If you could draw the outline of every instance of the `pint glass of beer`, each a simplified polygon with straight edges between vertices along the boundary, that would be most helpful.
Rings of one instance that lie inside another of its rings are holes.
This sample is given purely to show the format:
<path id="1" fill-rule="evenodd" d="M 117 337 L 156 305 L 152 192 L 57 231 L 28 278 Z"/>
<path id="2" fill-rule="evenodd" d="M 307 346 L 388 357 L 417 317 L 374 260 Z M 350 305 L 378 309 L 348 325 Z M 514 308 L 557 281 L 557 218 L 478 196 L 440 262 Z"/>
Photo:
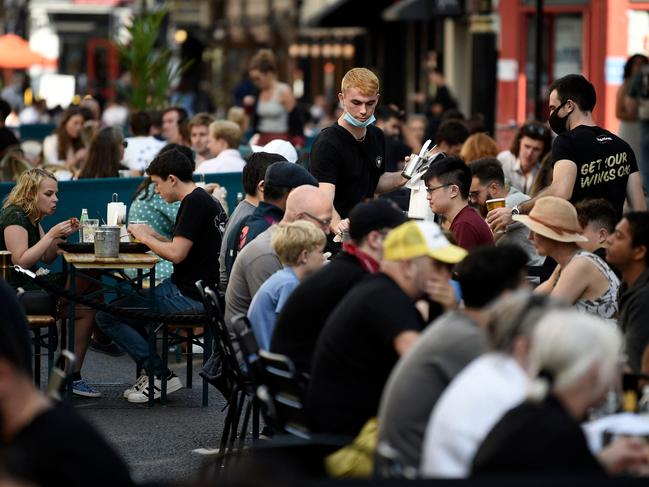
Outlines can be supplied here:
<path id="1" fill-rule="evenodd" d="M 505 203 L 505 199 L 503 198 L 493 198 L 495 199 L 490 199 L 486 201 L 487 210 L 490 211 L 497 208 L 503 208 L 506 206 Z"/>

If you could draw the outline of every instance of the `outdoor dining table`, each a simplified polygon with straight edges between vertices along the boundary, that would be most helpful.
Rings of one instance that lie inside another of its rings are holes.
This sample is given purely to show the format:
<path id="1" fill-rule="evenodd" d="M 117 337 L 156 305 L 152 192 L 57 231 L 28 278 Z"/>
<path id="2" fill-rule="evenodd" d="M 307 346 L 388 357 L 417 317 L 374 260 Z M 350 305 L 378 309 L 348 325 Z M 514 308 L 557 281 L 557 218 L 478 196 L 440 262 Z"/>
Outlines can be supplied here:
<path id="1" fill-rule="evenodd" d="M 96 257 L 93 253 L 81 253 L 63 252 L 63 259 L 69 276 L 70 290 L 73 295 L 76 291 L 75 280 L 78 271 L 89 270 L 99 271 L 102 279 L 111 279 L 116 281 L 115 289 L 125 283 L 129 283 L 134 289 L 142 289 L 145 277 L 149 277 L 149 294 L 153 298 L 153 290 L 155 286 L 155 265 L 160 261 L 159 257 L 151 253 L 121 253 L 115 258 Z M 69 300 L 69 308 L 67 338 L 68 347 L 74 354 L 75 308 L 75 301 Z M 154 357 L 156 349 L 154 323 L 149 321 L 149 357 Z M 80 275 L 90 280 L 98 282 L 104 292 L 107 288 L 106 283 L 81 272 Z M 137 270 L 135 279 L 131 278 L 123 271 L 132 270 Z M 149 390 L 154 390 L 154 375 L 150 374 Z M 148 401 L 149 408 L 154 405 L 154 395 L 151 394 Z M 68 387 L 68 397 L 72 397 L 72 387 Z M 155 302 L 152 298 L 152 307 L 155 307 Z"/>

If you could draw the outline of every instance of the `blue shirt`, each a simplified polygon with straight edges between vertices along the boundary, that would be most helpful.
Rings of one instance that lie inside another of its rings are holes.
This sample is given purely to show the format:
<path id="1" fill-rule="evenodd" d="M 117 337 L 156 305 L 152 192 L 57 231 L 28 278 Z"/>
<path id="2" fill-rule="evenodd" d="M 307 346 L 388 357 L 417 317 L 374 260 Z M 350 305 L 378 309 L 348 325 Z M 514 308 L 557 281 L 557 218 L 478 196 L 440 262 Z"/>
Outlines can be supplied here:
<path id="1" fill-rule="evenodd" d="M 287 299 L 300 282 L 291 267 L 286 267 L 277 271 L 263 283 L 253 298 L 248 311 L 247 315 L 260 348 L 267 350 L 270 348 L 270 342 L 273 330 L 278 316 Z"/>

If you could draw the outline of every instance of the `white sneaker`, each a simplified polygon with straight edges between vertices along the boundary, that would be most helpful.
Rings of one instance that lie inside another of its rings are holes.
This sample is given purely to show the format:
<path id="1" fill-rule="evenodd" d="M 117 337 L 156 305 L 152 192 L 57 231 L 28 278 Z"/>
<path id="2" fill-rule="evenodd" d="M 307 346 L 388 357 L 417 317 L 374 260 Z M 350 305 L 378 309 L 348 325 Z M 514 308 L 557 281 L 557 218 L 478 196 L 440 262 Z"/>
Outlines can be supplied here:
<path id="1" fill-rule="evenodd" d="M 135 403 L 146 403 L 149 399 L 149 388 L 148 377 L 142 388 L 131 393 L 128 397 L 128 402 Z M 183 386 L 180 380 L 174 373 L 168 378 L 166 383 L 167 389 L 167 395 L 177 391 L 183 387 Z M 154 383 L 154 400 L 160 399 L 161 395 L 161 379 L 155 378 Z"/>
<path id="2" fill-rule="evenodd" d="M 145 387 L 148 382 L 148 376 L 144 370 L 142 372 L 134 384 L 123 392 L 123 396 L 126 400 L 133 392 L 138 392 Z"/>

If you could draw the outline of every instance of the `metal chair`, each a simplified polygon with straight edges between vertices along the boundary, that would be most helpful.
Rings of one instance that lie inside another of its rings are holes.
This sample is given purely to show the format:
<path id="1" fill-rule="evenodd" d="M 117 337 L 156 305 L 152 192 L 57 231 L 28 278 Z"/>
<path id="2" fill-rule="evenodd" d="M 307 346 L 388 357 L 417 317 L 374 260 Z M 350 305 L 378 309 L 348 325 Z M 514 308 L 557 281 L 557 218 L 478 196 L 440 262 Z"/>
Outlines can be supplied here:
<path id="1" fill-rule="evenodd" d="M 58 334 L 56 326 L 56 318 L 51 315 L 27 315 L 27 322 L 30 329 L 33 333 L 32 343 L 34 348 L 34 382 L 37 387 L 40 387 L 41 381 L 41 348 L 47 349 L 48 365 L 48 374 L 51 373 L 54 362 L 54 354 L 58 346 Z M 47 332 L 43 333 L 43 328 L 47 328 Z"/>
<path id="2" fill-rule="evenodd" d="M 239 435 L 239 451 L 243 448 L 251 415 L 252 415 L 252 435 L 253 441 L 259 438 L 259 409 L 254 394 L 255 389 L 250 377 L 241 366 L 234 347 L 230 333 L 225 324 L 219 303 L 218 294 L 208 286 L 204 286 L 199 280 L 196 285 L 204 303 L 208 324 L 214 338 L 214 346 L 213 353 L 220 357 L 221 373 L 219 389 L 227 399 L 227 412 L 223 432 L 219 446 L 219 454 L 222 467 L 225 463 L 227 454 L 233 452 L 237 435 Z M 239 431 L 239 426 L 245 405 L 244 421 Z"/>

